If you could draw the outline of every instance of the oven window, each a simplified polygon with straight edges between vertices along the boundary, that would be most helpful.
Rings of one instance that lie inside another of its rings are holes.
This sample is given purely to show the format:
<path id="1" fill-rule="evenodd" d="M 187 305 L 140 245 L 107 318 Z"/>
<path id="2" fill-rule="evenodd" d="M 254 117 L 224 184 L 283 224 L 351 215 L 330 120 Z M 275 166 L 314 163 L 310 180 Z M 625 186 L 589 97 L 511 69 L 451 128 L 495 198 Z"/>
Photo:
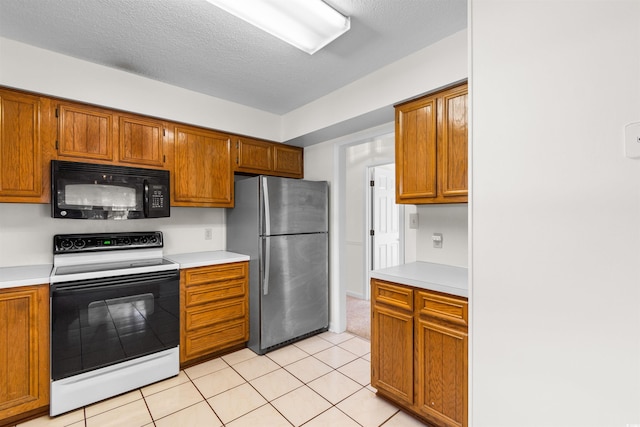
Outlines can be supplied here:
<path id="1" fill-rule="evenodd" d="M 68 184 L 64 186 L 64 198 L 63 203 L 59 203 L 59 207 L 63 209 L 72 207 L 82 209 L 91 209 L 95 206 L 101 207 L 105 210 L 125 210 L 142 209 L 137 204 L 136 188 L 125 186 L 93 184 Z"/>
<path id="2" fill-rule="evenodd" d="M 85 283 L 75 288 L 62 286 L 52 292 L 51 305 L 52 327 L 51 344 L 52 350 L 51 379 L 56 380 L 177 346 L 179 342 L 179 277 L 176 272 L 171 279 L 153 280 L 143 280 L 133 283 L 89 286 Z"/>

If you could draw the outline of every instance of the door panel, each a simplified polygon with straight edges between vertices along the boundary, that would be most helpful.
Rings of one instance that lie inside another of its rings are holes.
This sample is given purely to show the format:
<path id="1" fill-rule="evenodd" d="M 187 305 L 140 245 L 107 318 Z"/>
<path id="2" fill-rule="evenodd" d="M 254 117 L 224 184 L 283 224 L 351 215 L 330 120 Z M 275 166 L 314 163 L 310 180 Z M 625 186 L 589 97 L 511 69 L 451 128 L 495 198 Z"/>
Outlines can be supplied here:
<path id="1" fill-rule="evenodd" d="M 375 182 L 373 189 L 372 223 L 374 232 L 372 237 L 373 257 L 373 264 L 371 268 L 372 270 L 395 266 L 400 263 L 399 256 L 399 242 L 400 238 L 399 221 L 399 207 L 395 202 L 395 170 L 394 165 L 374 167 L 373 173 Z"/>
<path id="2" fill-rule="evenodd" d="M 264 212 L 263 221 L 261 221 L 261 236 L 324 232 L 328 231 L 328 190 L 327 183 L 322 181 L 306 181 L 286 178 L 272 177 L 263 177 L 260 184 L 261 200 L 261 208 Z"/>
<path id="3" fill-rule="evenodd" d="M 260 294 L 262 315 L 261 332 L 261 347 L 267 348 L 285 341 L 328 326 L 328 241 L 326 233 L 267 237 L 263 238 Z"/>

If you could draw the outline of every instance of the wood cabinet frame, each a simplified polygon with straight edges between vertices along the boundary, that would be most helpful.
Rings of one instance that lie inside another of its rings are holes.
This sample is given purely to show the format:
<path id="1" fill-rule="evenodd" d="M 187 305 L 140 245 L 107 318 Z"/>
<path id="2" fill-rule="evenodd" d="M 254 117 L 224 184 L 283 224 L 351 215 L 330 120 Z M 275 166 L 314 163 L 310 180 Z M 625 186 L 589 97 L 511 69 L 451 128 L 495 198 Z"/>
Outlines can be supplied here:
<path id="1" fill-rule="evenodd" d="M 49 284 L 0 289 L 0 425 L 16 420 L 26 413 L 42 410 L 48 406 L 49 400 Z"/>
<path id="2" fill-rule="evenodd" d="M 181 305 L 180 364 L 184 367 L 237 348 L 243 347 L 249 337 L 248 288 L 248 278 L 249 270 L 248 261 L 192 268 L 181 270 Z"/>
<path id="3" fill-rule="evenodd" d="M 396 202 L 410 204 L 449 203 L 463 203 L 468 201 L 468 170 L 467 83 L 413 100 L 395 106 L 396 124 L 395 128 L 396 148 Z"/>
<path id="4" fill-rule="evenodd" d="M 35 203 L 48 203 L 50 199 L 50 160 L 54 158 L 55 140 L 55 127 L 54 114 L 50 99 L 17 91 L 0 88 L 0 202 Z"/>
<path id="5" fill-rule="evenodd" d="M 117 110 L 0 87 L 0 202 L 37 203 L 50 203 L 50 160 L 62 160 L 170 170 L 172 178 L 171 206 L 216 207 L 234 207 L 234 173 L 260 174 L 303 179 L 304 149 L 279 143 L 236 135 Z M 185 136 L 191 141 L 186 144 L 180 139 Z"/>
<path id="6" fill-rule="evenodd" d="M 290 146 L 283 144 L 250 138 L 242 137 L 236 139 L 234 145 L 235 157 L 235 162 L 234 171 L 239 173 L 260 174 L 294 178 L 303 178 L 303 148 Z"/>
<path id="7" fill-rule="evenodd" d="M 392 401 L 408 411 L 434 425 L 446 427 L 466 427 L 468 418 L 467 400 L 468 388 L 468 303 L 466 298 L 439 293 L 371 278 L 372 295 L 371 385 L 376 388 L 379 395 Z"/>

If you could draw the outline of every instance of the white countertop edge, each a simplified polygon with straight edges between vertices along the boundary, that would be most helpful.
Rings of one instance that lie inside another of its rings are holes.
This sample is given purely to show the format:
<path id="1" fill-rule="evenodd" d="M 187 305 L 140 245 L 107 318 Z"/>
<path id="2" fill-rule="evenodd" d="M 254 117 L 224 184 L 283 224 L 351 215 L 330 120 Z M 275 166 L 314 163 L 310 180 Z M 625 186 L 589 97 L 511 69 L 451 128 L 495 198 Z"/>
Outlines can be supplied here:
<path id="1" fill-rule="evenodd" d="M 468 298 L 468 268 L 425 262 L 415 262 L 384 269 L 371 271 L 371 277 L 373 278 L 415 287 L 444 293 L 457 296 Z"/>
<path id="2" fill-rule="evenodd" d="M 49 278 L 52 268 L 52 264 L 45 264 L 41 265 L 32 265 L 9 267 L 0 267 L 0 289 L 5 289 L 23 286 L 29 286 L 49 283 Z"/>
<path id="3" fill-rule="evenodd" d="M 210 251 L 187 253 L 174 254 L 164 255 L 164 258 L 179 264 L 181 269 L 230 263 L 238 262 L 249 261 L 250 257 L 246 255 L 220 250 L 222 251 Z"/>

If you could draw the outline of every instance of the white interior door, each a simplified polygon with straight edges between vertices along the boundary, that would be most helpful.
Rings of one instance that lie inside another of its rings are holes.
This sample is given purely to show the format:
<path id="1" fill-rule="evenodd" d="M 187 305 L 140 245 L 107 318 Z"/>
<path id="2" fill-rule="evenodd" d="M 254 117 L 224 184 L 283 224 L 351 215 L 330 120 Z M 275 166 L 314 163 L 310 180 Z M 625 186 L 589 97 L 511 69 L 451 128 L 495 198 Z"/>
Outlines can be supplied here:
<path id="1" fill-rule="evenodd" d="M 371 270 L 379 269 L 394 266 L 400 264 L 401 252 L 400 237 L 400 206 L 395 203 L 395 164 L 390 164 L 370 168 L 371 196 L 370 222 L 371 226 L 370 234 L 371 238 Z"/>

